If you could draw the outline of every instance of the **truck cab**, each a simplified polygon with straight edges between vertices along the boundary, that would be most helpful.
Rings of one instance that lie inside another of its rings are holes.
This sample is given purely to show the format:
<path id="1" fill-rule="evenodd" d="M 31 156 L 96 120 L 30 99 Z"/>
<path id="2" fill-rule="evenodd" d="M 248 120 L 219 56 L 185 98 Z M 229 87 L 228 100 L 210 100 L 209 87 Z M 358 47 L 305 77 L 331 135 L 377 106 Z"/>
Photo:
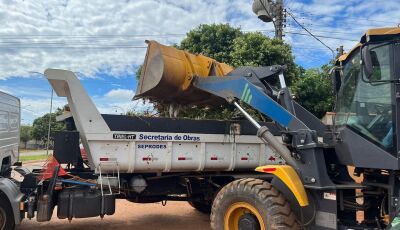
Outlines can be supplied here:
<path id="1" fill-rule="evenodd" d="M 0 159 L 1 165 L 0 176 L 8 176 L 10 172 L 11 166 L 18 160 L 19 156 L 18 147 L 19 147 L 20 127 L 20 100 L 13 96 L 3 92 L 0 92 Z"/>
<path id="2" fill-rule="evenodd" d="M 399 169 L 398 153 L 397 120 L 398 114 L 397 97 L 399 90 L 396 84 L 391 84 L 398 80 L 400 55 L 398 43 L 400 28 L 387 28 L 385 29 L 371 29 L 362 37 L 361 41 L 353 50 L 339 58 L 336 64 L 337 69 L 335 76 L 337 101 L 336 106 L 336 114 L 334 122 L 335 132 L 337 142 L 336 147 L 339 159 L 343 164 L 364 167 L 382 169 Z M 369 151 L 361 151 L 366 154 L 359 154 L 360 151 L 354 151 L 354 147 L 363 146 Z M 370 165 L 371 159 L 374 159 L 375 165 Z"/>

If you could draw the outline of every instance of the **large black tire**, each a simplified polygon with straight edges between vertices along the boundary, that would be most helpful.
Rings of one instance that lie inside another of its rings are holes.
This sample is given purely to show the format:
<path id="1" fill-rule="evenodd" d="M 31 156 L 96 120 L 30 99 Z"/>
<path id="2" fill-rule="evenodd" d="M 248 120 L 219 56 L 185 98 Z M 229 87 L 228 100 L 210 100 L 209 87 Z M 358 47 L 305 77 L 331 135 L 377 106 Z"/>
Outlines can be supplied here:
<path id="1" fill-rule="evenodd" d="M 190 201 L 189 201 L 188 203 L 195 209 L 200 212 L 206 214 L 210 214 L 211 212 L 211 210 L 212 204 L 207 202 Z"/>
<path id="2" fill-rule="evenodd" d="M 253 229 L 281 230 L 286 229 L 291 229 L 295 230 L 300 229 L 299 223 L 289 204 L 282 194 L 272 187 L 270 183 L 259 179 L 248 178 L 234 181 L 223 187 L 217 195 L 213 203 L 211 215 L 211 228 L 215 230 L 225 230 L 229 227 L 224 228 L 226 219 L 225 216 L 230 216 L 230 210 L 234 209 L 239 204 L 245 204 L 255 208 L 259 219 L 261 217 L 264 224 Z M 253 219 L 253 223 L 255 222 L 261 225 L 256 216 L 256 214 L 251 213 L 243 215 L 239 218 L 246 216 L 247 219 Z M 239 226 L 231 221 L 227 221 L 228 225 L 232 224 L 235 226 Z M 244 221 L 243 223 L 247 224 L 248 222 Z"/>
<path id="3" fill-rule="evenodd" d="M 0 230 L 14 230 L 15 228 L 15 224 L 13 212 L 12 208 L 9 202 L 4 196 L 0 196 Z"/>

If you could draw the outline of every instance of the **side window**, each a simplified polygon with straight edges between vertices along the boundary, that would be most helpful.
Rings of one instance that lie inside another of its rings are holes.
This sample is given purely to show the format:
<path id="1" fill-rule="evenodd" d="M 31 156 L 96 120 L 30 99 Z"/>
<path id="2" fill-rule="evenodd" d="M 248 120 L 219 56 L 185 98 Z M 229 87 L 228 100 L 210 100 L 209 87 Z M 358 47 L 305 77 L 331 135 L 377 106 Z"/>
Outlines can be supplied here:
<path id="1" fill-rule="evenodd" d="M 370 78 L 371 81 L 388 80 L 390 80 L 390 53 L 390 46 L 388 45 L 372 45 L 369 48 L 368 52 L 370 52 L 372 64 L 372 70 L 373 68 L 372 74 Z"/>
<path id="2" fill-rule="evenodd" d="M 361 68 L 360 62 L 361 58 L 360 54 L 357 50 L 357 53 L 353 54 L 345 64 L 343 68 L 343 75 L 341 80 L 342 84 L 341 88 L 339 92 L 337 104 L 337 109 L 335 119 L 335 125 L 345 125 L 348 119 L 351 114 L 351 111 L 355 108 L 352 108 L 353 100 L 356 90 Z"/>
<path id="3" fill-rule="evenodd" d="M 369 83 L 362 79 L 360 59 L 360 55 L 358 51 L 357 53 L 344 63 L 342 85 L 338 95 L 337 106 L 336 104 L 337 111 L 335 119 L 335 126 L 341 126 L 345 125 L 384 149 L 391 152 L 394 148 L 393 140 L 395 131 L 392 116 L 392 89 L 391 84 L 385 83 Z M 390 66 L 390 45 L 371 47 L 370 49 L 373 67 L 371 80 L 387 80 L 391 79 Z"/>
<path id="4" fill-rule="evenodd" d="M 8 130 L 9 126 L 9 113 L 5 111 L 0 111 L 0 132 L 3 132 Z"/>

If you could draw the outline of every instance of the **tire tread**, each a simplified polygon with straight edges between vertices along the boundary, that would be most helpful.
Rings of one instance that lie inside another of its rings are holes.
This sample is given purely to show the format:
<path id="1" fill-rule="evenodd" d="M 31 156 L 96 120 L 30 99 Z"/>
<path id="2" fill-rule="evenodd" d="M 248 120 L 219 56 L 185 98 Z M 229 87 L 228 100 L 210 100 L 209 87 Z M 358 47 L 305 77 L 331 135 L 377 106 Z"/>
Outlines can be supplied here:
<path id="1" fill-rule="evenodd" d="M 240 192 L 248 193 L 251 196 L 261 202 L 266 211 L 267 217 L 262 218 L 268 218 L 266 229 L 276 230 L 285 229 L 300 229 L 298 221 L 288 202 L 282 194 L 274 188 L 273 188 L 271 184 L 263 180 L 252 178 L 244 178 L 232 182 L 223 187 L 217 195 L 212 205 L 210 220 L 211 218 L 211 228 L 215 230 L 223 230 L 224 214 L 226 210 L 222 208 L 224 200 Z"/>

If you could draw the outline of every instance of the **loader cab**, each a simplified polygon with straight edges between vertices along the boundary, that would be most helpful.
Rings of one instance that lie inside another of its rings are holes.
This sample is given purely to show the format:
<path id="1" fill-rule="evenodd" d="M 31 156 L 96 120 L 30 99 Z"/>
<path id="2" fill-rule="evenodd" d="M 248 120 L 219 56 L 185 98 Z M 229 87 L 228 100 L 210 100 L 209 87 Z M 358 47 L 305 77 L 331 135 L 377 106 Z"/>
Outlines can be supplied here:
<path id="1" fill-rule="evenodd" d="M 359 44 L 348 54 L 344 55 L 338 59 L 334 73 L 333 71 L 334 83 L 334 88 L 336 92 L 336 113 L 334 121 L 334 127 L 336 139 L 338 143 L 337 148 L 338 157 L 343 163 L 361 167 L 374 167 L 374 162 L 368 162 L 372 159 L 363 160 L 367 155 L 361 152 L 359 147 L 362 146 L 366 147 L 365 151 L 369 151 L 383 168 L 399 168 L 397 157 L 398 143 L 396 132 L 397 128 L 396 114 L 398 114 L 395 95 L 400 92 L 396 87 L 400 65 L 398 65 L 400 58 L 400 42 L 398 34 L 394 35 L 388 35 L 372 34 L 367 32 Z M 386 165 L 386 161 L 392 158 L 395 163 Z"/>

